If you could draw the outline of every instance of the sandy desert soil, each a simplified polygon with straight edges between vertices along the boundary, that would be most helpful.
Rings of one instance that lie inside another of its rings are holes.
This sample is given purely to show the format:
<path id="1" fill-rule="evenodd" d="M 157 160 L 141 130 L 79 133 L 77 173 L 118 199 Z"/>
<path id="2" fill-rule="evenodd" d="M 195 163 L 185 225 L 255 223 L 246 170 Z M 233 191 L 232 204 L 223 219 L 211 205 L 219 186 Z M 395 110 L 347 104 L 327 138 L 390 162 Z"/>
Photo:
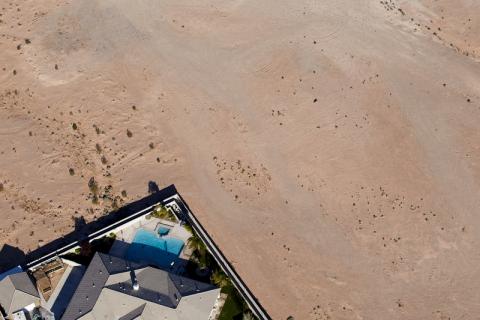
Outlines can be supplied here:
<path id="1" fill-rule="evenodd" d="M 480 312 L 480 108 L 480 2 L 473 0 L 453 0 L 217 1 L 100 0 L 96 1 L 13 0 L 0 3 L 0 241 L 29 251 L 72 230 L 75 216 L 91 220 L 146 194 L 149 179 L 163 186 L 174 182 L 273 319 L 364 319 L 477 319 Z M 97 186 L 88 188 L 92 176 Z"/>

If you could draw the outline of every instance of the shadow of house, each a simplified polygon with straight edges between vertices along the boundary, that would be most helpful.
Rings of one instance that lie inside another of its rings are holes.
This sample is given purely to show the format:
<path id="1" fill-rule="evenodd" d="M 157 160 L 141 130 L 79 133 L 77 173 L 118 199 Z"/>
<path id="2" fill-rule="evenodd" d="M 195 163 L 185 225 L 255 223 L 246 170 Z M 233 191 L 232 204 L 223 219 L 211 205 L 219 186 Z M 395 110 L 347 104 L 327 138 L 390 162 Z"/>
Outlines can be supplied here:
<path id="1" fill-rule="evenodd" d="M 131 244 L 117 238 L 114 242 L 108 253 L 110 255 L 120 258 L 125 258 L 130 245 Z"/>
<path id="2" fill-rule="evenodd" d="M 108 252 L 103 252 L 115 257 L 144 264 L 176 274 L 186 274 L 187 266 L 190 260 L 186 260 L 173 253 L 167 251 L 161 248 L 139 243 L 128 243 L 118 239 L 117 238 Z M 203 282 L 208 282 L 209 278 L 208 278 Z"/>
<path id="3" fill-rule="evenodd" d="M 154 182 L 157 191 L 143 198 L 133 202 L 94 221 L 86 223 L 83 217 L 75 218 L 75 227 L 74 231 L 48 243 L 41 247 L 26 254 L 21 250 L 6 244 L 0 253 L 0 270 L 7 270 L 12 267 L 19 265 L 25 265 L 42 257 L 58 250 L 67 245 L 77 241 L 81 243 L 87 240 L 89 234 L 107 227 L 114 223 L 127 218 L 142 210 L 178 193 L 173 184 L 161 190 L 160 191 Z"/>
<path id="4" fill-rule="evenodd" d="M 26 261 L 26 256 L 24 252 L 20 249 L 7 244 L 4 244 L 0 252 L 0 274 L 19 265 L 23 265 Z"/>
<path id="5" fill-rule="evenodd" d="M 174 253 L 168 252 L 166 248 L 164 249 L 155 246 L 132 242 L 129 246 L 126 253 L 126 260 L 138 262 L 143 262 L 149 265 L 153 265 L 157 267 L 168 271 L 172 263 L 176 262 L 178 255 Z"/>
<path id="6" fill-rule="evenodd" d="M 72 267 L 72 269 L 62 288 L 58 294 L 53 305 L 52 304 L 51 310 L 54 314 L 57 319 L 59 319 L 66 309 L 68 304 L 83 276 L 85 271 L 85 267 L 81 266 L 75 266 L 77 267 Z"/>

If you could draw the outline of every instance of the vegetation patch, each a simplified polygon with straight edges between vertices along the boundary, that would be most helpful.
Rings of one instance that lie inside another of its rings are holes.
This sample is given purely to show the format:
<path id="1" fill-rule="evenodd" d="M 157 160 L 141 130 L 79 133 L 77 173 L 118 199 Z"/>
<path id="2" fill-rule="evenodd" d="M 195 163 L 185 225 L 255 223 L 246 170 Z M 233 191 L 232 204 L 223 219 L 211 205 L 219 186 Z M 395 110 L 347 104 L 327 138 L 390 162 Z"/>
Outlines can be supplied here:
<path id="1" fill-rule="evenodd" d="M 248 314 L 248 308 L 238 292 L 232 284 L 221 289 L 221 292 L 227 294 L 227 297 L 224 305 L 218 319 L 221 320 L 242 319 L 244 314 Z"/>
<path id="2" fill-rule="evenodd" d="M 229 278 L 223 271 L 214 258 L 207 249 L 204 243 L 189 224 L 183 225 L 192 235 L 187 242 L 188 247 L 193 251 L 186 269 L 187 276 L 196 280 L 209 282 L 221 288 L 221 292 L 227 295 L 226 300 L 218 319 L 220 320 L 243 319 L 256 319 L 246 303 L 234 286 Z"/>
<path id="3" fill-rule="evenodd" d="M 94 240 L 91 242 L 86 241 L 80 244 L 80 248 L 76 248 L 74 252 L 68 253 L 63 256 L 64 258 L 84 265 L 88 265 L 96 252 L 99 252 L 108 254 L 117 236 L 113 233 L 110 234 L 98 239 Z"/>
<path id="4" fill-rule="evenodd" d="M 175 215 L 169 210 L 164 206 L 160 205 L 159 205 L 155 207 L 151 214 L 151 216 L 157 218 L 167 220 L 173 222 L 177 222 L 177 219 Z"/>

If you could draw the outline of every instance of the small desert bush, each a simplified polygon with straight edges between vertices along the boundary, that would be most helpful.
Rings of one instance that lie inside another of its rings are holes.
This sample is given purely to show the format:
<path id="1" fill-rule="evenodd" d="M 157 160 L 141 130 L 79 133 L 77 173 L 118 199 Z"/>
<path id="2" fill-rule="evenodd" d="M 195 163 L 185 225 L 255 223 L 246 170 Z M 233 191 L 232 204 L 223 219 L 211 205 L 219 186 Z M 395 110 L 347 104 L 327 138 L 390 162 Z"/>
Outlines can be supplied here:
<path id="1" fill-rule="evenodd" d="M 98 190 L 98 185 L 94 177 L 92 177 L 89 179 L 88 186 L 90 191 L 94 194 L 96 194 Z"/>

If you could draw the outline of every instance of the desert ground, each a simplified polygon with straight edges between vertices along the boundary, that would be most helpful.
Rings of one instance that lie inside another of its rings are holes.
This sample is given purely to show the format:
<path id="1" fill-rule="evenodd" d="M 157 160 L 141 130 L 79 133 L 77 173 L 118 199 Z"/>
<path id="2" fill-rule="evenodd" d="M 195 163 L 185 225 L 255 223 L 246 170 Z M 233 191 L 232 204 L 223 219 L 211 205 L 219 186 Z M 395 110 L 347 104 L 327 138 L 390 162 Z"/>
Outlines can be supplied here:
<path id="1" fill-rule="evenodd" d="M 5 243 L 28 252 L 73 230 L 74 218 L 84 217 L 88 222 L 147 194 L 147 182 L 153 180 L 161 187 L 174 184 L 273 319 L 323 319 L 480 319 L 480 2 L 473 0 L 331 0 L 266 1 L 105 0 L 75 1 L 53 0 L 4 0 L 0 5 L 0 249 Z"/>

